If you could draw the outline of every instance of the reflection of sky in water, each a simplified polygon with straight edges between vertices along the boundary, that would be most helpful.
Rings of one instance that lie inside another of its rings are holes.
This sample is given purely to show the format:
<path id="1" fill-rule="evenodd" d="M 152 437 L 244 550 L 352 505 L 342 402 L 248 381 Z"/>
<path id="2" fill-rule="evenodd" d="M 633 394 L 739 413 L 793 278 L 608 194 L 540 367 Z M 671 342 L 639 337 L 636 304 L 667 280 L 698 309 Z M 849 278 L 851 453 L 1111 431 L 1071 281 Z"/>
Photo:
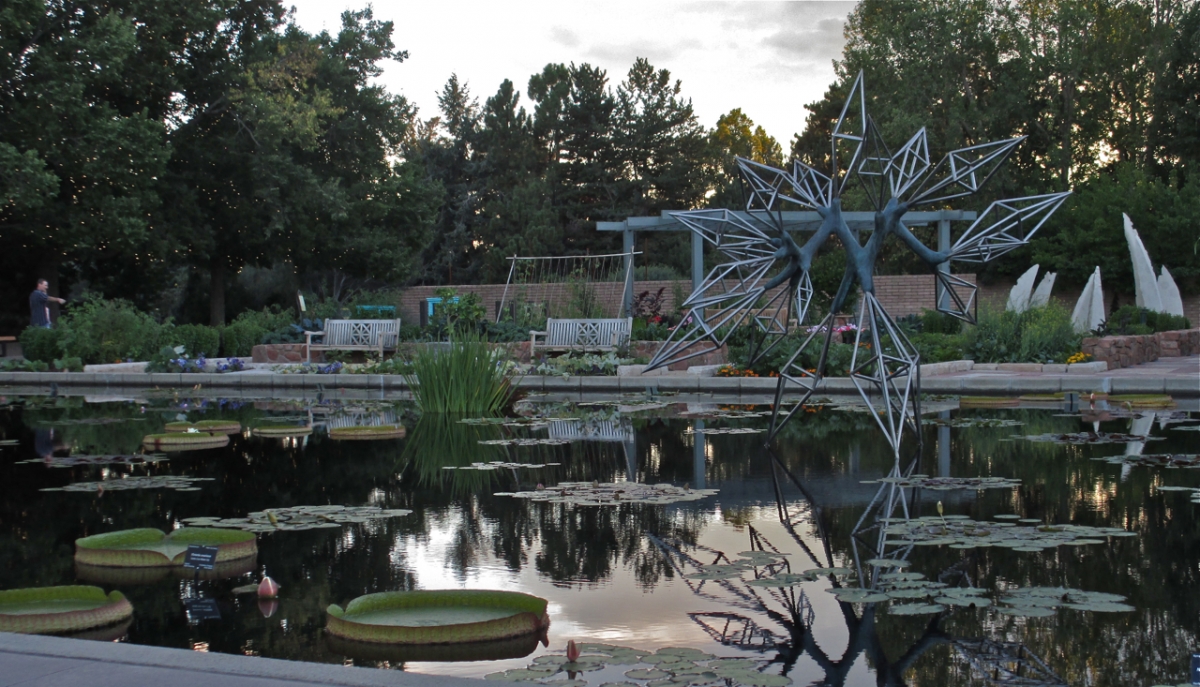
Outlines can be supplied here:
<path id="1" fill-rule="evenodd" d="M 84 417 L 96 409 L 71 408 L 1 415 L 5 436 L 22 438 L 20 451 L 0 456 L 7 474 L 6 517 L 0 520 L 0 546 L 15 564 L 0 572 L 0 588 L 76 581 L 63 553 L 77 536 L 127 527 L 168 527 L 179 518 L 200 515 L 234 517 L 273 506 L 332 503 L 414 509 L 414 515 L 335 531 L 283 532 L 262 538 L 258 563 L 284 584 L 279 612 L 264 621 L 254 604 L 231 597 L 228 590 L 247 581 L 173 582 L 129 588 L 136 619 L 130 641 L 169 646 L 204 645 L 209 651 L 250 651 L 273 657 L 343 662 L 321 639 L 325 605 L 388 589 L 504 589 L 534 594 L 550 601 L 549 645 L 524 658 L 478 663 L 409 662 L 402 667 L 418 672 L 472 676 L 526 666 L 539 654 L 562 651 L 567 640 L 607 642 L 644 649 L 686 645 L 719 655 L 773 659 L 784 649 L 750 653 L 717 644 L 687 613 L 740 613 L 787 642 L 787 629 L 759 608 L 742 608 L 721 584 L 645 574 L 637 565 L 662 558 L 635 517 L 586 522 L 576 510 L 488 495 L 513 489 L 511 472 L 456 474 L 435 463 L 424 472 L 404 463 L 407 442 L 336 444 L 317 435 L 302 448 L 240 435 L 228 449 L 177 455 L 159 465 L 57 468 L 11 463 L 38 455 L 33 427 L 51 427 L 55 417 Z M 920 473 L 965 476 L 1011 476 L 1024 480 L 1019 490 L 927 492 L 920 512 L 928 515 L 940 499 L 951 512 L 983 519 L 1006 512 L 1059 522 L 1125 527 L 1141 535 L 1093 547 L 1065 547 L 1036 555 L 989 549 L 965 553 L 940 547 L 916 548 L 913 568 L 931 577 L 964 561 L 978 585 L 1060 585 L 1127 594 L 1138 611 L 1119 618 L 1062 611 L 1057 619 L 1015 620 L 970 609 L 952 612 L 937 628 L 949 638 L 989 637 L 1027 643 L 1071 685 L 1089 679 L 1075 671 L 1084 656 L 1099 684 L 1122 685 L 1178 680 L 1200 633 L 1194 536 L 1200 517 L 1186 494 L 1159 494 L 1155 485 L 1200 485 L 1200 471 L 1113 465 L 1093 458 L 1126 454 L 1125 445 L 1069 446 L 1009 439 L 1014 435 L 1091 430 L 1091 423 L 1045 411 L 999 411 L 961 413 L 1019 418 L 1025 425 L 1000 428 L 929 428 Z M 720 488 L 718 496 L 660 509 L 659 534 L 695 537 L 696 544 L 732 556 L 751 548 L 750 527 L 789 556 L 793 573 L 818 566 L 802 550 L 812 550 L 822 564 L 850 564 L 850 530 L 878 486 L 860 483 L 881 477 L 891 468 L 888 452 L 865 414 L 824 410 L 818 417 L 800 417 L 780 439 L 777 455 L 820 507 L 826 543 L 814 527 L 813 505 L 783 473 L 779 486 L 796 529 L 783 527 L 761 435 L 712 435 L 703 448 L 703 475 L 696 474 L 695 437 L 683 435 L 691 422 L 638 420 L 633 450 L 638 480 Z M 562 468 L 522 475 L 522 483 L 626 479 L 628 447 L 618 442 L 579 442 L 565 448 L 480 449 L 473 436 L 461 443 L 432 441 L 423 454 L 464 465 L 474 460 L 563 460 Z M 855 653 L 843 685 L 875 685 L 879 677 L 876 655 L 894 663 L 923 635 L 930 617 L 898 618 L 880 610 L 872 632 L 882 654 Z M 201 494 L 112 492 L 103 496 L 37 492 L 41 488 L 128 474 L 176 474 L 216 478 Z M 57 453 L 133 452 L 151 421 L 121 424 L 62 424 L 56 431 Z M 812 640 L 835 663 L 854 639 L 825 579 L 802 585 L 813 611 Z M 976 684 L 945 643 L 923 654 L 904 678 L 908 684 Z M 187 625 L 178 598 L 198 591 L 223 601 L 222 620 Z M 1148 443 L 1145 451 L 1196 452 L 1200 432 L 1174 432 L 1162 426 L 1151 429 L 1168 440 Z M 808 654 L 797 656 L 789 674 L 801 685 L 823 678 L 826 668 Z M 627 666 L 586 675 L 591 685 L 621 681 Z M 1102 422 L 1104 432 L 1130 432 L 1128 418 Z M 763 426 L 768 420 L 708 421 L 709 426 Z M 707 564 L 714 555 L 685 546 L 684 551 Z M 509 429 L 472 428 L 492 439 Z M 648 506 L 624 506 L 624 513 L 650 512 Z M 572 567 L 570 556 L 593 556 Z M 522 428 L 516 436 L 541 436 Z"/>

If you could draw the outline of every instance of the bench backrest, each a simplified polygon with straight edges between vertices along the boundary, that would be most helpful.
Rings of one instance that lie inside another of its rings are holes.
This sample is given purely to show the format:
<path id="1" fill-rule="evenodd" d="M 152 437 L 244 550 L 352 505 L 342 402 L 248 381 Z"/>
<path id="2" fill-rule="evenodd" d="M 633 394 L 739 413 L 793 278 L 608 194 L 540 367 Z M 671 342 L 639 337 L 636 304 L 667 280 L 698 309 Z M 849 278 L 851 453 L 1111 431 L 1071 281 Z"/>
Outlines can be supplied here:
<path id="1" fill-rule="evenodd" d="M 398 340 L 400 320 L 326 320 L 324 324 L 324 333 L 322 344 L 326 346 L 363 346 L 378 347 L 382 338 L 383 347 L 395 347 Z"/>
<path id="2" fill-rule="evenodd" d="M 632 322 L 632 318 L 618 318 L 614 319 L 547 319 L 545 346 L 579 346 L 600 347 L 619 346 L 627 344 L 630 338 Z"/>

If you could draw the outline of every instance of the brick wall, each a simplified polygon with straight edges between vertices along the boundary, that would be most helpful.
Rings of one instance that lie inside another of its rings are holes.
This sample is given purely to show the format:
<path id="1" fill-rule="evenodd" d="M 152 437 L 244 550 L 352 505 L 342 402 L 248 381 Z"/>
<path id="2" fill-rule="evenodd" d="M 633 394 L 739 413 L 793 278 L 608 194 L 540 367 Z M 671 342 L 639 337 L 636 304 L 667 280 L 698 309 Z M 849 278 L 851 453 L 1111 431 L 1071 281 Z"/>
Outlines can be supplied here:
<path id="1" fill-rule="evenodd" d="M 1117 336 L 1083 338 L 1081 350 L 1093 357 L 1095 361 L 1107 363 L 1109 369 L 1117 369 L 1154 361 L 1162 357 L 1189 356 L 1200 352 L 1200 329 L 1162 332 L 1150 335 Z"/>
<path id="2" fill-rule="evenodd" d="M 875 275 L 877 299 L 891 315 L 897 318 L 935 308 L 935 278 L 930 274 L 914 275 Z M 571 285 L 567 283 L 532 284 L 510 288 L 509 300 L 524 292 L 524 301 L 550 303 L 552 312 L 564 312 L 572 296 Z M 419 313 L 427 298 L 436 296 L 436 290 L 446 287 L 424 286 L 405 289 L 396 305 L 400 317 L 407 323 L 420 323 Z M 663 288 L 664 312 L 675 310 L 674 285 L 678 283 L 685 297 L 691 293 L 691 281 L 635 281 L 634 295 L 647 291 L 654 293 Z M 496 319 L 496 306 L 503 296 L 505 288 L 503 284 L 461 285 L 449 287 L 460 293 L 478 293 L 490 319 Z M 590 285 L 607 316 L 617 316 L 623 291 L 623 282 L 595 282 Z M 980 286 L 977 297 L 981 305 L 985 303 L 997 308 L 1004 308 L 1013 282 L 997 282 Z M 1076 288 L 1055 287 L 1052 298 L 1069 309 L 1073 309 L 1082 289 Z M 1194 326 L 1200 323 L 1200 293 L 1184 299 L 1184 312 Z M 1118 294 L 1119 304 L 1134 303 L 1133 294 Z M 955 274 L 968 282 L 976 283 L 975 274 Z M 1106 313 L 1112 303 L 1112 292 L 1106 291 Z"/>

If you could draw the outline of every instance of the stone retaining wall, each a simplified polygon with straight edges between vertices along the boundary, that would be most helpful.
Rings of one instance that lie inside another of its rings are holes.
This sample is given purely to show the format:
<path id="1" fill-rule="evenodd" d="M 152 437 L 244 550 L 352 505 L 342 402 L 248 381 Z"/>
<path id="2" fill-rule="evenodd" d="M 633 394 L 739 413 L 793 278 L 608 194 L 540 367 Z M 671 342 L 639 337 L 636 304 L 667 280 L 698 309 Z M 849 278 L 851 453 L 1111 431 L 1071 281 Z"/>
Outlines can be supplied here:
<path id="1" fill-rule="evenodd" d="M 290 363 L 302 363 L 307 361 L 307 344 L 272 344 L 268 345 L 255 345 L 252 349 L 252 363 L 273 363 L 277 364 Z M 322 362 L 324 357 L 318 356 L 318 360 L 313 362 Z"/>
<path id="2" fill-rule="evenodd" d="M 1091 355 L 1095 361 L 1107 363 L 1108 369 L 1119 369 L 1157 360 L 1161 357 L 1172 357 L 1189 356 L 1200 352 L 1200 328 L 1195 329 L 1161 332 L 1149 335 L 1094 337 L 1084 338 L 1081 347 L 1082 351 Z"/>

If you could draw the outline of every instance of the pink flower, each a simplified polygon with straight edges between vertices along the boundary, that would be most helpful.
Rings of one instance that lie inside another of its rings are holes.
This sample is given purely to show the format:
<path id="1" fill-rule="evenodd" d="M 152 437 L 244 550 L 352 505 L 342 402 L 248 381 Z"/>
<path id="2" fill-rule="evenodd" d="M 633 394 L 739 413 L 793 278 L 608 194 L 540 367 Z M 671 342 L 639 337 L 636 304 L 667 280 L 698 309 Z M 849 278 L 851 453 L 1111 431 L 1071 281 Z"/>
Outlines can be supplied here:
<path id="1" fill-rule="evenodd" d="M 570 662 L 574 662 L 579 658 L 581 653 L 574 640 L 569 640 L 566 649 L 566 656 Z"/>
<path id="2" fill-rule="evenodd" d="M 277 597 L 280 589 L 280 587 L 273 579 L 268 576 L 264 576 L 258 587 L 257 594 L 259 598 L 272 599 Z"/>

